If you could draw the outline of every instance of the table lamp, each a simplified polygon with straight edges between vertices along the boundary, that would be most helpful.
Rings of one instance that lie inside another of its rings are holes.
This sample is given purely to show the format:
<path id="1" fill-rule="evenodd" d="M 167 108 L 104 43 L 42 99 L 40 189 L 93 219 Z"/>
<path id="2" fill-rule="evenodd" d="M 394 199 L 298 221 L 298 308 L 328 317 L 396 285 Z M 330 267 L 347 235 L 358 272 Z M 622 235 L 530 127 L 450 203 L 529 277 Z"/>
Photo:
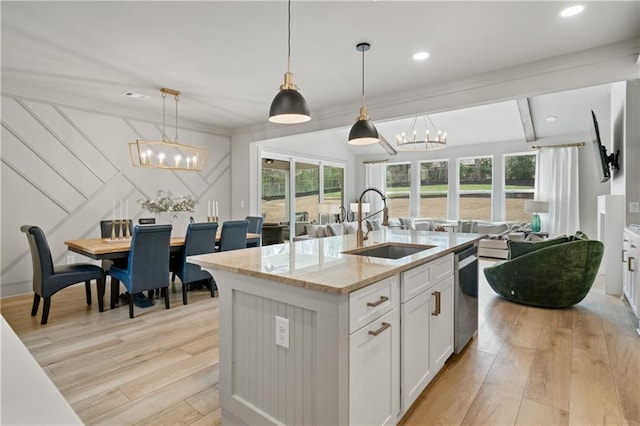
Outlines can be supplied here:
<path id="1" fill-rule="evenodd" d="M 541 227 L 540 218 L 538 213 L 548 213 L 549 209 L 549 202 L 530 200 L 526 200 L 524 208 L 525 212 L 532 213 L 531 226 L 533 232 L 540 232 Z"/>

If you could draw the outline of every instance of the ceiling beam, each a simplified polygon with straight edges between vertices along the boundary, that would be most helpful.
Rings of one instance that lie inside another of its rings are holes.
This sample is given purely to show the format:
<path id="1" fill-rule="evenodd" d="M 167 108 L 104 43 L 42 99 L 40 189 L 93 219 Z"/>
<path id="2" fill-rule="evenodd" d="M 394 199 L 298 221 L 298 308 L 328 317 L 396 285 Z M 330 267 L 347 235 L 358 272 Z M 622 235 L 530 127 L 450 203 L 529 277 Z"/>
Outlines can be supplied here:
<path id="1" fill-rule="evenodd" d="M 397 155 L 397 150 L 381 135 L 379 135 L 379 143 L 385 150 L 389 155 Z"/>
<path id="2" fill-rule="evenodd" d="M 521 121 L 525 135 L 525 140 L 528 142 L 532 142 L 536 141 L 535 129 L 534 128 L 528 98 L 520 98 L 516 99 Z"/>

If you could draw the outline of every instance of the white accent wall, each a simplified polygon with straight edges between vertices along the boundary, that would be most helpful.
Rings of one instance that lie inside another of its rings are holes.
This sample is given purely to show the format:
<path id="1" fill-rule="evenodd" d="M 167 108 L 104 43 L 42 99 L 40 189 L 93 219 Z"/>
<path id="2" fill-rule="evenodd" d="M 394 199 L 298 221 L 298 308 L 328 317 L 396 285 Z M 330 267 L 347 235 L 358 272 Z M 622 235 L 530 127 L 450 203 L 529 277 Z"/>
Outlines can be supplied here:
<path id="1" fill-rule="evenodd" d="M 131 165 L 128 143 L 137 139 L 160 140 L 162 133 L 161 123 L 102 113 L 9 95 L 2 95 L 2 148 L 0 160 L 2 205 L 1 210 L 1 258 L 0 295 L 3 297 L 31 292 L 32 266 L 26 237 L 20 230 L 20 226 L 27 224 L 40 226 L 47 236 L 54 264 L 65 264 L 69 255 L 74 255 L 76 262 L 92 260 L 65 250 L 64 240 L 100 237 L 99 220 L 111 219 L 113 200 L 117 201 L 117 216 L 120 200 L 128 202 L 129 216 L 136 222 L 139 217 L 154 216 L 140 209 L 137 200 L 154 196 L 161 189 L 182 195 L 191 195 L 200 201 L 193 216 L 197 220 L 206 220 L 207 200 L 218 200 L 221 220 L 231 219 L 231 137 L 201 130 L 180 127 L 178 132 L 181 143 L 208 148 L 207 162 L 201 172 L 182 172 L 136 168 Z M 175 128 L 166 128 L 167 135 L 175 135 Z"/>

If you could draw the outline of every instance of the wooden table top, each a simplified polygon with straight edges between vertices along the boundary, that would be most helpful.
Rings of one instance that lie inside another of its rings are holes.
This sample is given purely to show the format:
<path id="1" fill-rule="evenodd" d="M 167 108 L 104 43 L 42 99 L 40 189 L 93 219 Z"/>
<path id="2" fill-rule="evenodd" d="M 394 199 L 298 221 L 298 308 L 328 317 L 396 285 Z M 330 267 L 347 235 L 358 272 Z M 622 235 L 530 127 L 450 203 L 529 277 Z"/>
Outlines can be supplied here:
<path id="1" fill-rule="evenodd" d="M 123 255 L 129 252 L 131 239 L 112 240 L 109 238 L 95 238 L 91 239 L 68 240 L 64 242 L 67 246 L 69 250 L 96 259 L 106 258 L 110 255 Z M 184 245 L 184 237 L 172 237 L 170 241 L 170 247 L 177 250 Z M 261 234 L 251 233 L 247 233 L 247 240 L 261 238 Z M 216 234 L 216 242 L 220 242 L 220 234 Z"/>

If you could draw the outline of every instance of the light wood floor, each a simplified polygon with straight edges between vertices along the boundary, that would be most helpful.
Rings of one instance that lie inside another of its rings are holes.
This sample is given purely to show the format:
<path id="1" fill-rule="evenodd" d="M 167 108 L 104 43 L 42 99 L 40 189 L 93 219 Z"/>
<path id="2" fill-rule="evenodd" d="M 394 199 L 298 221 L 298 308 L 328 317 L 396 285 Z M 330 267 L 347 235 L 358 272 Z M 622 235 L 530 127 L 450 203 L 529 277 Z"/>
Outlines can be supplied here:
<path id="1" fill-rule="evenodd" d="M 599 277 L 587 298 L 575 308 L 564 310 L 545 310 L 513 304 L 497 297 L 482 279 L 480 290 L 480 326 L 478 335 L 462 354 L 452 356 L 403 421 L 404 425 L 461 424 L 504 425 L 527 424 L 555 425 L 640 424 L 640 337 L 636 334 L 631 309 L 618 298 L 604 295 L 602 277 Z M 171 309 L 166 311 L 161 300 L 152 308 L 136 310 L 136 319 L 130 320 L 125 306 L 99 313 L 96 305 L 85 307 L 83 286 L 69 287 L 54 296 L 48 325 L 40 326 L 38 317 L 29 317 L 32 295 L 1 299 L 0 311 L 85 423 L 117 425 L 150 424 L 214 425 L 221 423 L 218 397 L 218 298 L 211 299 L 206 291 L 189 292 L 189 305 L 182 306 L 179 290 L 172 295 Z M 490 263 L 482 261 L 481 268 Z"/>

